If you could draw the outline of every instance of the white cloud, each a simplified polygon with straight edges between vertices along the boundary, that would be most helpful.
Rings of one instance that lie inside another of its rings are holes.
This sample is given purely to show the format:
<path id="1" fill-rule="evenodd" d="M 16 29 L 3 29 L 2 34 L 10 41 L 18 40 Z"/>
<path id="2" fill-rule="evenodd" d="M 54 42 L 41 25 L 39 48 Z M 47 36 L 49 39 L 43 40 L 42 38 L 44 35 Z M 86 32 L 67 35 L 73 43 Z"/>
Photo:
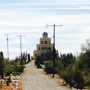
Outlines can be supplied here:
<path id="1" fill-rule="evenodd" d="M 33 1 L 34 6 L 36 4 L 36 7 L 32 6 L 30 9 L 30 7 L 26 7 L 26 9 L 24 6 L 32 4 L 30 2 L 28 3 L 21 3 L 20 9 L 19 7 L 15 8 L 15 7 L 20 5 L 20 2 L 19 4 L 15 3 L 7 4 L 7 6 L 10 5 L 8 9 L 2 8 L 0 10 L 0 40 L 2 43 L 0 46 L 0 51 L 1 49 L 4 53 L 6 57 L 7 55 L 6 40 L 6 36 L 4 36 L 4 34 L 8 34 L 10 33 L 12 35 L 9 35 L 9 39 L 13 39 L 9 41 L 10 57 L 14 57 L 20 54 L 20 50 L 19 46 L 20 42 L 20 37 L 16 37 L 16 35 L 25 35 L 25 37 L 22 37 L 23 51 L 29 50 L 27 51 L 33 54 L 33 50 L 36 48 L 36 44 L 39 43 L 39 38 L 41 38 L 43 32 L 48 32 L 49 38 L 50 36 L 53 40 L 53 27 L 44 28 L 46 24 L 52 25 L 55 24 L 61 25 L 62 23 L 62 27 L 54 27 L 56 28 L 55 33 L 56 31 L 56 43 L 57 49 L 61 51 L 62 52 L 74 52 L 79 51 L 80 45 L 80 43 L 84 41 L 87 38 L 89 38 L 90 32 L 90 14 L 88 11 L 88 14 L 84 11 L 82 15 L 82 11 L 83 9 L 89 11 L 89 10 L 90 8 L 86 5 L 80 5 L 85 3 L 87 2 L 85 1 L 84 1 L 80 4 L 80 0 L 79 2 L 75 0 L 73 1 L 69 1 L 63 0 L 65 1 L 59 0 L 57 0 L 55 3 L 55 0 L 52 1 L 53 2 L 52 4 L 50 0 L 45 2 L 40 1 L 39 3 L 43 3 L 44 4 L 39 6 L 41 6 L 41 7 L 37 7 L 37 3 L 35 3 Z M 63 3 L 62 7 L 58 7 L 58 9 L 55 5 L 58 5 L 58 2 L 62 2 Z M 42 7 L 43 5 L 50 6 L 49 5 L 50 4 L 52 7 L 54 4 L 55 7 L 48 8 L 44 6 L 45 7 Z M 64 7 L 66 5 L 71 5 L 68 8 Z M 67 11 L 65 13 L 61 13 L 65 10 Z M 75 9 L 75 13 L 76 14 L 72 13 Z M 81 10 L 81 12 L 78 12 L 78 10 Z M 48 3 L 48 2 L 50 3 L 47 5 L 45 5 Z M 68 3 L 66 3 L 64 2 L 69 2 Z M 76 5 L 73 7 L 71 6 Z M 71 11 L 72 12 L 68 11 L 71 10 Z M 6 5 L 2 6 L 3 7 Z M 14 9 L 13 7 L 14 4 Z M 75 1 L 75 5 L 74 3 Z M 60 38 L 57 38 L 58 37 Z"/>
<path id="2" fill-rule="evenodd" d="M 89 34 L 90 36 L 90 26 L 87 26 L 83 28 L 82 31 L 84 34 Z"/>
<path id="3" fill-rule="evenodd" d="M 11 21 L 4 22 L 6 21 L 2 22 L 4 21 L 0 22 L 0 25 L 5 26 L 42 26 L 44 24 L 34 23 L 29 23 L 19 22 L 21 21 L 17 22 L 14 21 L 10 22 Z"/>

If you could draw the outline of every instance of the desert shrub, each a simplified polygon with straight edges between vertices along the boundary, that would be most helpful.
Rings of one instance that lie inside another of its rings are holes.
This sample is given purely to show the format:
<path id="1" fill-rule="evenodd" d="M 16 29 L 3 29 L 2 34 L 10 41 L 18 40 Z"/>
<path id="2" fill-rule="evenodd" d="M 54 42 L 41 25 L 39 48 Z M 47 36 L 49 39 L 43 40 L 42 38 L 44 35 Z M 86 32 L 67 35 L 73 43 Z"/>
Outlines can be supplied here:
<path id="1" fill-rule="evenodd" d="M 45 67 L 44 72 L 45 70 L 46 74 L 50 74 L 53 73 L 53 65 L 52 61 L 49 61 L 45 63 Z"/>

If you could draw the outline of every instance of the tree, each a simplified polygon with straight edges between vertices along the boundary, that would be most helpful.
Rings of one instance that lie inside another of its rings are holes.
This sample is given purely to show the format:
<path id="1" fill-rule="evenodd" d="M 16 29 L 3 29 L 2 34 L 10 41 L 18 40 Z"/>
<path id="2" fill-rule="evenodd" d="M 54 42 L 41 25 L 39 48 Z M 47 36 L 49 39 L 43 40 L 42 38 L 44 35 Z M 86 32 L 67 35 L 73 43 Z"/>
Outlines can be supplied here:
<path id="1" fill-rule="evenodd" d="M 61 70 L 59 72 L 59 76 L 65 80 L 66 84 L 69 84 L 71 87 L 74 86 L 74 76 L 75 70 L 71 70 L 73 69 L 73 65 L 70 65 L 67 69 Z"/>
<path id="2" fill-rule="evenodd" d="M 67 54 L 62 54 L 61 57 L 62 62 L 64 66 L 64 67 L 68 67 L 70 64 L 74 64 L 74 63 L 76 59 L 72 54 L 73 53 L 69 53 Z"/>
<path id="3" fill-rule="evenodd" d="M 45 56 L 48 62 L 48 60 L 53 60 L 53 53 L 50 49 L 50 51 L 47 51 L 46 56 Z"/>
<path id="4" fill-rule="evenodd" d="M 44 72 L 45 70 L 46 74 L 50 74 L 53 73 L 53 62 L 51 61 L 49 61 L 45 63 L 45 67 Z"/>
<path id="5" fill-rule="evenodd" d="M 77 87 L 75 88 L 80 89 L 84 88 L 85 85 L 84 80 L 83 73 L 82 75 L 81 71 L 77 70 L 76 66 L 74 65 L 69 65 L 69 67 L 65 70 L 61 70 L 59 74 L 61 78 L 63 78 L 65 80 L 66 84 L 69 84 L 71 88 L 72 87 Z"/>
<path id="6" fill-rule="evenodd" d="M 79 69 L 82 74 L 84 78 L 84 83 L 86 86 L 90 86 L 90 50 L 89 52 L 88 50 L 84 52 L 79 55 L 77 62 L 77 65 L 78 71 Z"/>
<path id="7" fill-rule="evenodd" d="M 90 51 L 90 42 L 88 38 L 86 41 L 86 44 L 82 44 L 81 46 L 81 50 L 87 52 L 85 51 Z"/>
<path id="8" fill-rule="evenodd" d="M 22 58 L 23 64 L 27 64 L 25 63 L 30 62 L 30 54 L 27 54 L 27 51 L 26 53 L 22 53 Z"/>
<path id="9" fill-rule="evenodd" d="M 56 60 L 55 63 L 55 73 L 59 73 L 59 71 L 64 69 L 64 66 L 61 60 L 59 59 L 60 60 Z"/>
<path id="10" fill-rule="evenodd" d="M 35 63 L 35 64 L 37 67 L 38 68 L 42 67 L 39 65 L 44 63 L 43 62 L 40 56 L 37 56 Z"/>
<path id="11" fill-rule="evenodd" d="M 28 54 L 28 62 L 30 62 L 30 54 Z"/>
<path id="12" fill-rule="evenodd" d="M 3 78 L 4 68 L 4 61 L 3 52 L 0 52 L 0 72 L 1 78 Z"/>
<path id="13" fill-rule="evenodd" d="M 74 77 L 75 85 L 77 89 L 81 89 L 82 90 L 83 89 L 85 85 L 84 78 L 82 74 L 79 70 L 76 70 L 75 75 L 74 73 Z"/>

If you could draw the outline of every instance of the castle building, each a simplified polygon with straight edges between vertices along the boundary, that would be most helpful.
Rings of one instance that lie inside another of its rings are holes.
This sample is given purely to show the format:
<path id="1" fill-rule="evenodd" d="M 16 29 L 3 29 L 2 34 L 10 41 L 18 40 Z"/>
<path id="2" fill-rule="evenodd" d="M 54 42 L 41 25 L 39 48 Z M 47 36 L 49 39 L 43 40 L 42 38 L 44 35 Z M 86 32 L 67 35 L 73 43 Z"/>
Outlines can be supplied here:
<path id="1" fill-rule="evenodd" d="M 50 51 L 51 50 L 52 52 L 53 48 L 53 44 L 51 44 L 51 39 L 52 38 L 48 37 L 48 33 L 46 32 L 45 31 L 42 35 L 42 38 L 40 38 L 40 44 L 37 44 L 36 48 L 37 49 L 33 51 L 33 56 L 34 60 L 37 56 L 42 56 L 43 54 L 46 55 L 47 51 Z"/>

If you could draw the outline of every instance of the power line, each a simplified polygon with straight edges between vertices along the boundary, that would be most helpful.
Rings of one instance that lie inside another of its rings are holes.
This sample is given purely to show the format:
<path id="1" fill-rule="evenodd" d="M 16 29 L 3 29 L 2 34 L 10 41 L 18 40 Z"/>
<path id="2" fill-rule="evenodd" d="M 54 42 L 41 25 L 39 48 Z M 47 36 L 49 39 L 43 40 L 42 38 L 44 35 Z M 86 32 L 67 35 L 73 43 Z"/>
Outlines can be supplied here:
<path id="1" fill-rule="evenodd" d="M 22 36 L 26 36 L 24 35 L 17 35 L 17 37 L 20 37 L 20 49 L 21 61 L 21 66 L 23 64 L 22 57 Z"/>
<path id="2" fill-rule="evenodd" d="M 44 27 L 53 26 L 53 74 L 52 78 L 54 78 L 55 70 L 55 26 L 61 26 L 63 25 L 58 25 L 52 24 L 54 25 L 48 25 L 48 24 Z"/>
<path id="3" fill-rule="evenodd" d="M 7 57 L 9 62 L 9 42 L 8 44 L 9 40 L 8 35 L 11 35 L 9 34 L 4 35 L 7 36 Z"/>

